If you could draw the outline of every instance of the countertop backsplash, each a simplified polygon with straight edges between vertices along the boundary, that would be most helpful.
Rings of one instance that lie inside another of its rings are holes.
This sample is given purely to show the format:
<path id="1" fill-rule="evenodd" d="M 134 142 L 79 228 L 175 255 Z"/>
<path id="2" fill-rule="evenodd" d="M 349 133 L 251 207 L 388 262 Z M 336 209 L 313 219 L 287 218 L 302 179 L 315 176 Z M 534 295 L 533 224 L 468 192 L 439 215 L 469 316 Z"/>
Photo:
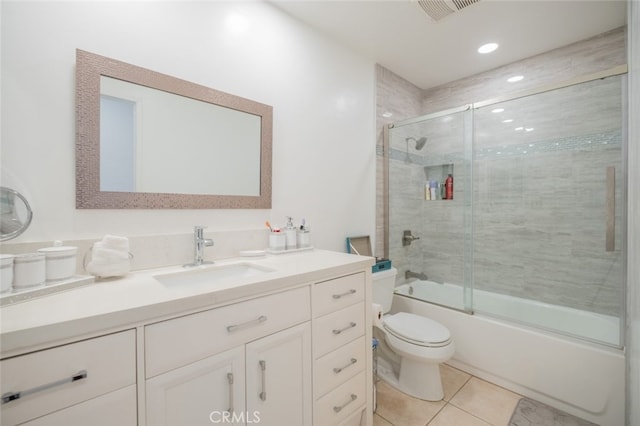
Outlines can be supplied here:
<path id="1" fill-rule="evenodd" d="M 193 233 L 138 236 L 120 235 L 129 238 L 130 250 L 132 255 L 131 266 L 132 271 L 189 263 L 193 261 L 194 253 Z M 204 255 L 206 260 L 214 260 L 238 257 L 241 250 L 253 250 L 266 249 L 268 242 L 268 230 L 264 229 L 221 231 L 207 232 L 205 228 L 205 238 L 213 239 L 214 246 L 205 248 Z M 78 246 L 77 261 L 77 273 L 81 275 L 87 274 L 84 264 L 85 256 L 89 261 L 90 251 L 94 243 L 101 240 L 103 236 L 99 236 L 94 239 L 72 240 L 62 240 L 65 246 Z M 54 241 L 16 243 L 8 242 L 0 244 L 0 253 L 7 254 L 17 254 L 34 252 L 41 248 L 52 246 Z"/>

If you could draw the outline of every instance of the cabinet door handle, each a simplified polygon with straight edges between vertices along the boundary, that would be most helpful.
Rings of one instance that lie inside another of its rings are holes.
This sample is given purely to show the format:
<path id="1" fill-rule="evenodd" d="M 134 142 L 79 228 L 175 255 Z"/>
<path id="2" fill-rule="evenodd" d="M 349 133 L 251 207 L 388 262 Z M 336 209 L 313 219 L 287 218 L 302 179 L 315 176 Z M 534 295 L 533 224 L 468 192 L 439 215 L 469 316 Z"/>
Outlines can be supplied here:
<path id="1" fill-rule="evenodd" d="M 268 316 L 262 315 L 257 318 L 240 324 L 238 324 L 230 325 L 226 327 L 228 332 L 232 332 L 242 328 L 247 327 L 252 325 L 256 325 L 266 321 Z"/>
<path id="2" fill-rule="evenodd" d="M 333 368 L 333 372 L 337 374 L 344 370 L 345 369 L 353 365 L 357 362 L 357 359 L 355 358 L 351 358 L 349 363 L 342 367 L 339 367 Z"/>
<path id="3" fill-rule="evenodd" d="M 355 394 L 351 394 L 350 396 L 350 400 L 344 403 L 343 405 L 339 406 L 334 406 L 333 409 L 335 413 L 338 413 L 348 405 L 357 399 L 357 395 Z"/>
<path id="4" fill-rule="evenodd" d="M 261 377 L 262 389 L 259 395 L 259 396 L 262 401 L 266 401 L 266 361 L 260 359 L 259 363 L 261 370 Z"/>
<path id="5" fill-rule="evenodd" d="M 83 370 L 67 378 L 62 379 L 28 389 L 23 391 L 13 392 L 9 392 L 2 395 L 2 404 L 5 404 L 36 393 L 69 383 L 75 382 L 84 379 L 86 379 L 88 375 L 87 371 Z"/>
<path id="6" fill-rule="evenodd" d="M 351 323 L 347 326 L 341 329 L 336 329 L 332 330 L 333 334 L 338 335 L 345 331 L 354 327 L 356 327 L 357 324 L 354 322 L 349 322 Z"/>
<path id="7" fill-rule="evenodd" d="M 349 295 L 354 294 L 356 293 L 356 289 L 350 289 L 350 290 L 344 293 L 338 294 L 334 294 L 332 295 L 333 299 L 340 299 L 341 297 Z"/>
<path id="8" fill-rule="evenodd" d="M 234 409 L 234 392 L 233 394 L 234 380 L 233 373 L 227 373 L 227 378 L 229 386 L 229 408 L 227 411 L 231 414 L 233 413 Z"/>

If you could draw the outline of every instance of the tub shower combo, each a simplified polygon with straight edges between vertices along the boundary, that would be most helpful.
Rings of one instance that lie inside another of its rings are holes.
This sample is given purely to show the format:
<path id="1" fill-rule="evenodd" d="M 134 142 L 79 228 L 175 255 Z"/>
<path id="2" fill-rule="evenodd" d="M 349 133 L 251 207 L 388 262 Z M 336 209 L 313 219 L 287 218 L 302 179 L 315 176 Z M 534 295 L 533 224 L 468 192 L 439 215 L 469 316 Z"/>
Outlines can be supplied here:
<path id="1" fill-rule="evenodd" d="M 625 242 L 625 104 L 626 74 L 616 69 L 597 76 L 516 97 L 480 102 L 395 123 L 384 130 L 385 180 L 385 254 L 398 270 L 393 309 L 422 314 L 441 322 L 451 330 L 457 349 L 452 363 L 590 420 L 604 424 L 618 424 L 619 406 L 624 404 L 624 367 L 623 354 Z M 523 365 L 536 366 L 544 376 L 558 378 L 544 380 L 524 371 Z M 583 367 L 566 368 L 577 362 Z"/>

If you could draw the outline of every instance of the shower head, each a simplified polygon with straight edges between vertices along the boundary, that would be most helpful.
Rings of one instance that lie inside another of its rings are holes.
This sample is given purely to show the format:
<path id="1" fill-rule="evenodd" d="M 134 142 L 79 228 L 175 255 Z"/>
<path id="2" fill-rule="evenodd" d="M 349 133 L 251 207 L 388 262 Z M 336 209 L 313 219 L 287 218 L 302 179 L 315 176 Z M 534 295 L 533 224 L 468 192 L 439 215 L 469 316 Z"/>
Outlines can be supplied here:
<path id="1" fill-rule="evenodd" d="M 418 139 L 417 139 L 413 137 L 408 137 L 409 138 L 406 138 L 407 145 L 410 140 L 411 140 L 415 142 L 415 149 L 417 150 L 421 150 L 425 145 L 427 141 L 427 139 L 426 137 L 422 137 Z"/>

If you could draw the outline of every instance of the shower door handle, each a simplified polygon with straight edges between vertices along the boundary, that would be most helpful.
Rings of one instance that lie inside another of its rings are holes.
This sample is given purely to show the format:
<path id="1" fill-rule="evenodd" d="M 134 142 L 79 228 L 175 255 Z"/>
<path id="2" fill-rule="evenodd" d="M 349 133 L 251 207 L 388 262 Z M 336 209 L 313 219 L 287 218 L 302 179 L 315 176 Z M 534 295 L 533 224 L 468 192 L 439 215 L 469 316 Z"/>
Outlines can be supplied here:
<path id="1" fill-rule="evenodd" d="M 615 250 L 615 166 L 609 166 L 606 170 L 606 226 L 605 249 L 607 252 L 611 252 Z"/>

